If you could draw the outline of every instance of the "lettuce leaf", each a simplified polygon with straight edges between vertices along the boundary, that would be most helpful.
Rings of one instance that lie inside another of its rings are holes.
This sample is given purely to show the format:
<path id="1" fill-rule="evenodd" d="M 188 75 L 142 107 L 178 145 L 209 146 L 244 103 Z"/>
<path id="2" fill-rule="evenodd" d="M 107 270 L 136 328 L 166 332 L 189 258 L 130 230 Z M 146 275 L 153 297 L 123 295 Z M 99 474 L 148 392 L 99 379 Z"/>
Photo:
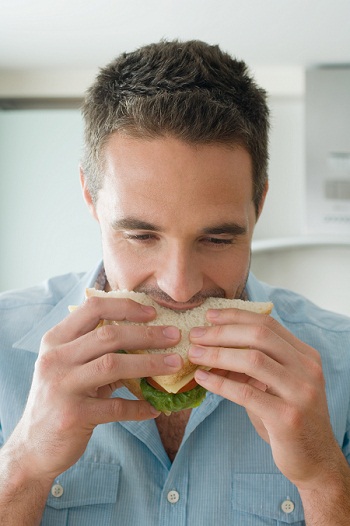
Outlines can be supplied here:
<path id="1" fill-rule="evenodd" d="M 175 412 L 185 409 L 194 408 L 200 405 L 206 396 L 206 389 L 199 385 L 187 392 L 174 394 L 170 393 L 162 392 L 149 385 L 145 378 L 141 378 L 140 385 L 144 398 L 159 411 L 166 413 Z"/>

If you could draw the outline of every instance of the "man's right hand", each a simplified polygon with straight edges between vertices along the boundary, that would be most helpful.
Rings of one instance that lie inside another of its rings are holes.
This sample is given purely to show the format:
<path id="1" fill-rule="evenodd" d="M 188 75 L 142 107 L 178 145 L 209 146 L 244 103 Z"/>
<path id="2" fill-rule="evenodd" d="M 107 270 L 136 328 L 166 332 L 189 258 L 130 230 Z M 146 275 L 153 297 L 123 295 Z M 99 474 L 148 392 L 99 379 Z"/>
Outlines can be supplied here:
<path id="1" fill-rule="evenodd" d="M 180 339 L 180 331 L 174 327 L 119 325 L 104 325 L 96 329 L 100 320 L 127 320 L 135 322 L 147 322 L 153 319 L 157 312 L 151 307 L 146 308 L 128 299 L 102 298 L 92 297 L 59 324 L 48 332 L 43 338 L 26 407 L 11 439 L 12 450 L 17 449 L 22 473 L 29 478 L 51 480 L 74 464 L 84 452 L 94 429 L 98 424 L 126 420 L 142 420 L 154 418 L 158 414 L 147 401 L 134 401 L 111 397 L 112 392 L 121 385 L 119 380 L 151 376 L 172 374 L 181 368 L 182 359 L 176 354 L 122 354 L 115 351 L 173 347 Z"/>

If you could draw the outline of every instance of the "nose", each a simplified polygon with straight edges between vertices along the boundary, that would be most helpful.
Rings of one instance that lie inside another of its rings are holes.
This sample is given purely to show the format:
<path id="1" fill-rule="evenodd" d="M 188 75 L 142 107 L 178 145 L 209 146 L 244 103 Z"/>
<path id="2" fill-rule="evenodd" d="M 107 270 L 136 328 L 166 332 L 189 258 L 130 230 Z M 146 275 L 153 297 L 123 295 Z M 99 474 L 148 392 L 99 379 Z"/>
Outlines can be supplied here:
<path id="1" fill-rule="evenodd" d="M 162 259 L 162 263 L 158 267 L 156 275 L 157 283 L 159 288 L 175 301 L 179 303 L 185 303 L 190 301 L 193 296 L 202 290 L 203 286 L 203 274 L 198 260 L 196 256 L 190 249 L 179 246 L 175 246 L 165 252 Z"/>

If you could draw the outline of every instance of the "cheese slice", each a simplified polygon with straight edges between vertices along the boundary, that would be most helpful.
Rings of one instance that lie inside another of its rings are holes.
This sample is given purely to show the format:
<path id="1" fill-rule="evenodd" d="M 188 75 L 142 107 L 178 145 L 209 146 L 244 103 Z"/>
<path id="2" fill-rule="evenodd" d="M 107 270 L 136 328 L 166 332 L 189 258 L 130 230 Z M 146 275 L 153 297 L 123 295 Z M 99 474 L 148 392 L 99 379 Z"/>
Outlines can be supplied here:
<path id="1" fill-rule="evenodd" d="M 193 372 L 187 375 L 178 381 L 174 383 L 170 386 L 163 386 L 162 384 L 163 389 L 170 393 L 175 394 L 192 380 L 194 376 Z M 155 375 L 154 379 L 157 383 L 157 378 Z"/>

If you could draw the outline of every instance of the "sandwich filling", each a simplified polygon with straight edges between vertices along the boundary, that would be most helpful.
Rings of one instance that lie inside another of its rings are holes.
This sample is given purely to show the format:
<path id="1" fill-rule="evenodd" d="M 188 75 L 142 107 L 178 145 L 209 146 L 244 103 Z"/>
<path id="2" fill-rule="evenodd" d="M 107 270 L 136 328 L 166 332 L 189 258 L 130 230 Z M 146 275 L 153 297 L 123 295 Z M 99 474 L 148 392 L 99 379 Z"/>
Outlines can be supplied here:
<path id="1" fill-rule="evenodd" d="M 163 389 L 162 391 L 150 384 L 150 379 L 142 378 L 140 382 L 140 387 L 144 398 L 159 411 L 167 414 L 185 409 L 194 408 L 200 405 L 206 396 L 206 389 L 199 385 L 198 384 L 190 390 L 174 393 L 170 393 Z"/>

